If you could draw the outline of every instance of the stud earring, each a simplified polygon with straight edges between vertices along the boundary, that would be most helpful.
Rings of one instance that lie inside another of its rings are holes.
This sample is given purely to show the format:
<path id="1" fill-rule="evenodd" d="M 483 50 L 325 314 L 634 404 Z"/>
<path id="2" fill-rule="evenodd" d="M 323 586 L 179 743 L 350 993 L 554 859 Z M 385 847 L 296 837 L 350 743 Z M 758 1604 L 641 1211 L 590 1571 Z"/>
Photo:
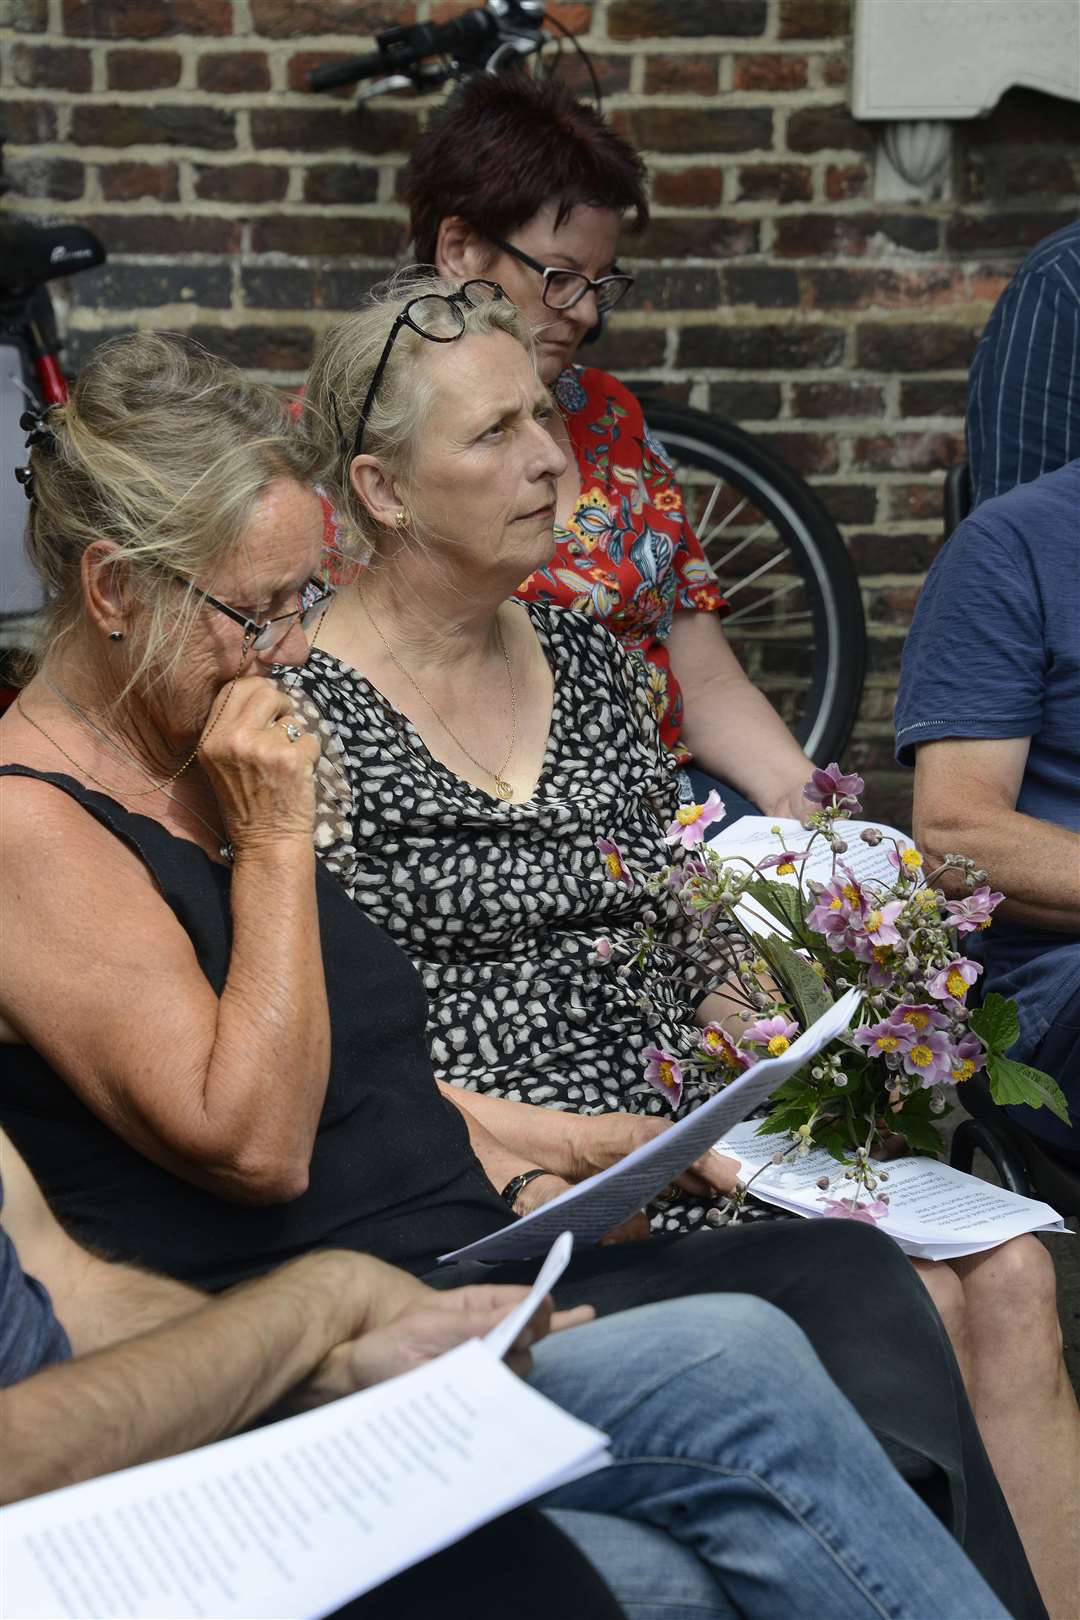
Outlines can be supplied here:
<path id="1" fill-rule="evenodd" d="M 395 514 L 395 522 L 398 526 L 402 526 L 406 522 L 407 514 L 404 509 L 398 509 Z"/>
<path id="2" fill-rule="evenodd" d="M 110 640 L 116 642 L 122 641 L 124 638 L 124 633 L 119 630 L 113 630 L 108 633 Z"/>

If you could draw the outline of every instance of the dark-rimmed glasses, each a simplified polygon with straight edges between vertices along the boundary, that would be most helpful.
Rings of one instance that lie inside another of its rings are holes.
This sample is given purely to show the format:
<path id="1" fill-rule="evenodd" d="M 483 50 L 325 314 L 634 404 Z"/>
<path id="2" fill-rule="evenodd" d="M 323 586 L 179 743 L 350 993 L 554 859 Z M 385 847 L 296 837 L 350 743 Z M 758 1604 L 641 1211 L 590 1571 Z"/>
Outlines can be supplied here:
<path id="1" fill-rule="evenodd" d="M 370 411 L 395 342 L 401 330 L 406 326 L 430 341 L 443 343 L 454 341 L 462 336 L 466 327 L 466 319 L 461 306 L 473 307 L 484 302 L 504 299 L 506 295 L 499 284 L 488 280 L 474 279 L 465 282 L 452 294 L 424 294 L 409 300 L 395 318 L 372 376 L 359 417 L 353 440 L 350 459 L 359 455 Z M 330 401 L 343 451 L 347 443 L 338 414 L 336 401 L 331 394 Z"/>
<path id="2" fill-rule="evenodd" d="M 248 651 L 265 651 L 283 641 L 297 621 L 306 632 L 315 627 L 335 593 L 335 588 L 312 576 L 298 592 L 299 608 L 260 623 L 251 620 L 234 608 L 211 595 L 185 576 L 176 574 L 177 580 L 197 595 L 207 604 L 243 628 L 246 641 L 249 636 Z"/>
<path id="3" fill-rule="evenodd" d="M 486 234 L 491 242 L 541 275 L 543 282 L 542 300 L 546 307 L 556 310 L 572 309 L 590 290 L 595 295 L 598 313 L 603 314 L 615 307 L 632 287 L 635 279 L 632 275 L 619 271 L 617 265 L 609 275 L 593 279 L 581 272 L 555 266 L 547 266 L 515 245 L 488 230 Z"/>

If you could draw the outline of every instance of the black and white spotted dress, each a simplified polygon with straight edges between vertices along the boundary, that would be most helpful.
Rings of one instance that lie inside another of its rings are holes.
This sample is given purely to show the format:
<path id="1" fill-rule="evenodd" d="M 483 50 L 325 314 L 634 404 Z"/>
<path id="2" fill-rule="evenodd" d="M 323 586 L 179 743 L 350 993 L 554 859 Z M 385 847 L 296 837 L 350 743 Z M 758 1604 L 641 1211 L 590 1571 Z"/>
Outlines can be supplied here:
<path id="1" fill-rule="evenodd" d="M 487 1094 L 583 1113 L 617 1110 L 672 1116 L 669 1105 L 645 1078 L 643 1052 L 650 1044 L 689 1057 L 697 1041 L 693 994 L 679 970 L 680 918 L 673 901 L 621 886 L 607 876 L 595 841 L 613 838 L 631 867 L 651 872 L 674 857 L 661 837 L 679 802 L 679 770 L 660 740 L 639 663 L 596 621 L 569 610 L 530 604 L 528 611 L 554 674 L 554 698 L 548 745 L 534 796 L 527 804 L 503 803 L 458 776 L 431 756 L 413 726 L 356 670 L 318 649 L 285 683 L 312 701 L 333 737 L 339 791 L 327 802 L 323 772 L 317 851 L 367 915 L 389 933 L 420 969 L 429 999 L 429 1040 L 436 1074 L 446 1082 Z M 650 910 L 670 949 L 627 978 L 594 958 L 597 937 L 628 943 L 636 925 Z M 709 1206 L 689 1199 L 657 1206 L 654 1228 L 681 1231 L 701 1223 Z M 703 1080 L 687 1076 L 680 1116 L 711 1094 Z"/>

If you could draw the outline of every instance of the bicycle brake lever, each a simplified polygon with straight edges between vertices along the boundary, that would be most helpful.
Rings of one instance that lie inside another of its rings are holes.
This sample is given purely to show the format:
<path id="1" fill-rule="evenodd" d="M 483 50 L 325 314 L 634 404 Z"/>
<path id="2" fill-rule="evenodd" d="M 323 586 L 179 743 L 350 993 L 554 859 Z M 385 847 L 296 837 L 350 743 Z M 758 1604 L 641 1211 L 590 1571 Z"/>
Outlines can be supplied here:
<path id="1" fill-rule="evenodd" d="M 356 96 L 357 102 L 365 102 L 370 99 L 386 94 L 402 90 L 414 88 L 411 78 L 406 75 L 396 73 L 371 81 L 357 90 Z"/>

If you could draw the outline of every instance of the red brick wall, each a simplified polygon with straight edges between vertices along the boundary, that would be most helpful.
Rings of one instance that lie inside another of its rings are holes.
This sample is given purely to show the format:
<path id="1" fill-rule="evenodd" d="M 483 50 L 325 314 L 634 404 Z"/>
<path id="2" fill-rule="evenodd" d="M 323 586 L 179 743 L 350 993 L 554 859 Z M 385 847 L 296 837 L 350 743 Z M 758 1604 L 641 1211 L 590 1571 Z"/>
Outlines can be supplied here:
<path id="1" fill-rule="evenodd" d="M 1080 108 L 1025 92 L 1010 92 L 987 119 L 957 126 L 953 166 L 940 202 L 880 205 L 873 198 L 874 129 L 854 122 L 846 107 L 851 57 L 849 0 L 598 0 L 555 8 L 594 54 L 610 113 L 647 154 L 656 209 L 649 235 L 626 255 L 640 274 L 638 293 L 596 355 L 624 374 L 744 423 L 810 477 L 842 527 L 861 575 L 872 638 L 866 697 L 849 761 L 871 771 L 878 811 L 904 816 L 908 779 L 892 769 L 889 715 L 902 642 L 922 575 L 939 542 L 942 470 L 962 455 L 963 380 L 974 341 L 1011 269 L 1030 245 L 1073 215 L 1080 186 Z M 397 97 L 356 115 L 349 92 L 316 99 L 302 88 L 309 65 L 368 49 L 373 28 L 431 13 L 404 0 L 10 0 L 15 28 L 3 64 L 11 194 L 4 209 L 86 221 L 110 247 L 109 266 L 70 284 L 72 364 L 101 334 L 144 324 L 188 328 L 245 366 L 285 383 L 299 379 L 316 334 L 394 259 L 405 237 L 396 184 L 426 104 Z"/>

